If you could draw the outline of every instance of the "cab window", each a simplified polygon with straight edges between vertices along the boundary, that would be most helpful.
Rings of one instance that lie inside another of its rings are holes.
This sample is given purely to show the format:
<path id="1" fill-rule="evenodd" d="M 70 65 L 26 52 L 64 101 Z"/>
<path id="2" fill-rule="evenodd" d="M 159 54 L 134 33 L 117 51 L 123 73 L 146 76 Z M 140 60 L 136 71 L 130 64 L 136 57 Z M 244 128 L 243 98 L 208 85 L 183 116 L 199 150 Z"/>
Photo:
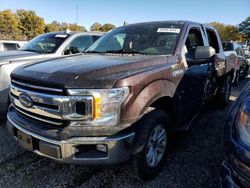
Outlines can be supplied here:
<path id="1" fill-rule="evenodd" d="M 216 35 L 215 31 L 214 31 L 210 29 L 206 29 L 207 34 L 208 38 L 209 46 L 213 47 L 215 49 L 216 53 L 219 53 L 219 46 L 218 39 Z"/>
<path id="2" fill-rule="evenodd" d="M 194 55 L 195 51 L 198 46 L 204 46 L 204 44 L 201 32 L 199 28 L 191 28 L 189 32 L 186 40 L 185 45 L 184 47 L 186 52 L 185 51 L 185 56 L 188 62 L 189 58 L 190 60 L 194 60 Z"/>

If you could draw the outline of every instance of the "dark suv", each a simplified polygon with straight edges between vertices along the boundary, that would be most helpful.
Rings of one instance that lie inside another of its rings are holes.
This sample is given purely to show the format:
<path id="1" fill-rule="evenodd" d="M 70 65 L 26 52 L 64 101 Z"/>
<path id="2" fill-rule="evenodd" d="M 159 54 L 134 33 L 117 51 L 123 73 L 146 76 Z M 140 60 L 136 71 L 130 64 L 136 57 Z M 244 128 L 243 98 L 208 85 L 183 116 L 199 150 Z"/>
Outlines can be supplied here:
<path id="1" fill-rule="evenodd" d="M 250 83 L 248 83 L 242 91 L 240 95 L 228 111 L 225 125 L 224 130 L 224 150 L 226 154 L 226 158 L 222 165 L 221 174 L 221 185 L 223 188 L 234 187 L 250 187 L 250 91 Z"/>

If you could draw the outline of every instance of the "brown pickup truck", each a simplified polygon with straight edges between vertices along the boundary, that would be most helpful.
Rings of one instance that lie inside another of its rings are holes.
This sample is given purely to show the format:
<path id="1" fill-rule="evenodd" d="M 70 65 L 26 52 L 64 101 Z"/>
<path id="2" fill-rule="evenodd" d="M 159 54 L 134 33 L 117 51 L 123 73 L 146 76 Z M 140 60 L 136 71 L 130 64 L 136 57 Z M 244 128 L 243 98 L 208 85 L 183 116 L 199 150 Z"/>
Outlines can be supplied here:
<path id="1" fill-rule="evenodd" d="M 94 165 L 110 165 L 124 162 L 132 158 L 135 171 L 142 180 L 152 179 L 160 170 L 168 149 L 169 139 L 171 132 L 188 129 L 193 119 L 199 112 L 203 103 L 212 97 L 217 99 L 219 103 L 224 105 L 228 102 L 231 89 L 231 79 L 232 71 L 227 69 L 221 41 L 215 29 L 208 25 L 185 21 L 162 21 L 127 25 L 113 30 L 102 37 L 91 46 L 82 56 L 61 58 L 25 65 L 15 70 L 11 75 L 10 96 L 12 104 L 9 109 L 7 125 L 10 133 L 23 147 L 40 155 L 71 164 Z"/>

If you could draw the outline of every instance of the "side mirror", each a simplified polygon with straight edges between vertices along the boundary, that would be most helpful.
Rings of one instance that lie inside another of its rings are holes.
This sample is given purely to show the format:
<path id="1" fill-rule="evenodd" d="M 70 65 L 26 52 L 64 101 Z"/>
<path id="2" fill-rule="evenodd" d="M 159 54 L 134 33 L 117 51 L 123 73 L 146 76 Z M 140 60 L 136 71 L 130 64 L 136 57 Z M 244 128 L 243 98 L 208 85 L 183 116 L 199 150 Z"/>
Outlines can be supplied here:
<path id="1" fill-rule="evenodd" d="M 198 46 L 195 50 L 194 58 L 197 60 L 200 59 L 207 59 L 213 57 L 216 53 L 214 48 L 209 46 Z"/>

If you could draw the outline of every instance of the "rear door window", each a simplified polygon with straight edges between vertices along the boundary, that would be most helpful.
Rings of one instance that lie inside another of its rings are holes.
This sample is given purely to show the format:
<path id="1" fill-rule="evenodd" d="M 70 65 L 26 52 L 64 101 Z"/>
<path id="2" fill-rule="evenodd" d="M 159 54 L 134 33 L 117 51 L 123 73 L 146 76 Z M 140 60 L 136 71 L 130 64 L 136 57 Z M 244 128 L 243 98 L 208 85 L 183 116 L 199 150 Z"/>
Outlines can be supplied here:
<path id="1" fill-rule="evenodd" d="M 206 29 L 207 34 L 208 38 L 209 46 L 213 47 L 215 49 L 216 53 L 219 53 L 219 45 L 217 36 L 214 30 L 210 29 Z"/>

